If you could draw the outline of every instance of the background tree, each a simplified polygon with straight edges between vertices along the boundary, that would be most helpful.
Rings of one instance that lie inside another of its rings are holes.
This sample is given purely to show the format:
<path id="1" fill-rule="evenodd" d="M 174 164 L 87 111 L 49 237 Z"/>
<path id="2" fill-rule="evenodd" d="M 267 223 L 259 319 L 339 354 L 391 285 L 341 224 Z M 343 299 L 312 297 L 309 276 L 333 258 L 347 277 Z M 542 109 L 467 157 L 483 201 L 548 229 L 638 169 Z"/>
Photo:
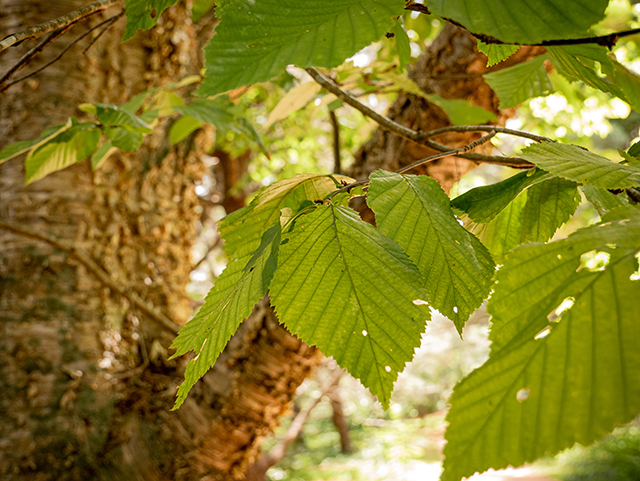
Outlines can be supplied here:
<path id="1" fill-rule="evenodd" d="M 216 127 L 217 175 L 224 185 L 220 202 L 230 211 L 241 206 L 243 194 L 232 188 L 263 142 L 234 105 L 269 103 L 260 97 L 240 101 L 241 89 L 227 98 L 188 101 L 202 63 L 199 46 L 210 36 L 214 18 L 209 11 L 192 27 L 189 7 L 179 4 L 162 13 L 171 2 L 127 2 L 126 40 L 139 28 L 157 27 L 115 48 L 122 31 L 110 27 L 122 16 L 116 2 L 101 1 L 90 5 L 101 12 L 80 23 L 98 41 L 82 58 L 52 64 L 38 76 L 14 85 L 9 77 L 1 79 L 6 91 L 1 99 L 4 145 L 17 140 L 37 138 L 44 128 L 66 120 L 71 114 L 98 116 L 95 123 L 70 123 L 43 136 L 41 143 L 12 145 L 0 153 L 0 161 L 27 149 L 26 174 L 31 186 L 17 187 L 24 174 L 15 159 L 2 164 L 3 243 L 2 305 L 7 306 L 3 328 L 3 389 L 8 392 L 1 436 L 14 448 L 2 452 L 6 475 L 18 479 L 38 472 L 43 479 L 87 476 L 129 479 L 159 477 L 191 479 L 240 477 L 257 456 L 261 438 L 270 431 L 286 408 L 297 386 L 320 360 L 318 351 L 301 343 L 279 325 L 266 299 L 259 302 L 210 372 L 176 413 L 168 413 L 183 364 L 166 358 L 172 334 L 187 321 L 191 308 L 185 289 L 191 267 L 190 250 L 196 240 L 199 205 L 194 188 L 206 172 L 204 153 L 212 151 L 210 123 Z M 535 163 L 560 177 L 530 176 L 510 191 L 514 194 L 491 217 L 472 193 L 453 204 L 476 224 L 469 224 L 497 259 L 513 246 L 531 240 L 546 241 L 567 218 L 564 211 L 545 225 L 536 217 L 537 238 L 520 225 L 519 240 L 507 239 L 496 224 L 516 209 L 514 197 L 538 182 L 545 187 L 534 195 L 567 190 L 565 211 L 575 210 L 577 190 L 561 178 L 582 182 L 610 204 L 629 203 L 602 190 L 636 186 L 634 151 L 626 155 L 622 177 L 609 183 L 571 175 L 556 164 L 563 155 L 591 166 L 573 151 L 534 151 L 523 159 L 489 156 L 485 144 L 514 112 L 506 108 L 547 91 L 545 60 L 550 60 L 570 80 L 578 79 L 634 103 L 635 76 L 597 51 L 562 50 L 552 40 L 576 37 L 602 16 L 607 2 L 600 2 L 595 10 L 577 15 L 573 26 L 559 22 L 556 33 L 535 23 L 536 32 L 506 31 L 459 15 L 469 6 L 429 2 L 427 6 L 446 19 L 450 16 L 489 43 L 500 40 L 550 47 L 544 58 L 542 46 L 524 47 L 497 69 L 509 74 L 489 73 L 471 35 L 448 25 L 410 71 L 419 88 L 383 66 L 374 67 L 370 77 L 360 75 L 360 86 L 395 83 L 400 93 L 383 125 L 395 133 L 379 130 L 359 152 L 350 173 L 360 180 L 379 167 L 395 171 L 437 151 L 450 150 L 422 168 L 448 191 L 475 162 L 493 162 L 528 168 Z M 268 79 L 289 63 L 333 67 L 358 49 L 350 45 L 335 57 L 302 41 L 299 51 L 269 51 L 270 31 L 264 45 L 255 40 L 256 30 L 240 28 L 260 18 L 249 4 L 222 3 L 220 28 L 207 57 L 207 74 L 199 94 L 210 95 Z M 351 2 L 354 9 L 373 14 L 374 29 L 356 37 L 364 45 L 380 37 L 380 28 L 394 30 L 402 63 L 407 59 L 408 38 L 389 12 L 402 13 L 404 2 Z M 212 364 L 226 341 L 194 344 L 184 342 L 211 315 L 208 303 L 175 344 L 180 354 L 192 348 L 203 356 L 187 372 L 187 389 Z M 40 48 L 53 58 L 71 42 L 64 25 L 45 37 Z M 362 110 L 364 106 L 315 69 L 309 71 L 316 81 L 339 99 Z M 453 128 L 433 137 L 418 139 L 420 133 L 448 126 L 460 114 L 468 114 L 463 123 L 481 123 L 493 117 L 494 127 Z M 1 67 L 9 73 L 32 58 L 25 50 L 7 49 Z M 473 307 L 435 305 L 452 318 L 460 330 Z M 229 39 L 248 49 L 240 64 L 224 56 Z M 23 18 L 32 4 L 3 2 L 17 10 L 7 21 Z M 90 155 L 95 172 L 85 163 L 45 177 L 49 173 Z M 516 49 L 493 45 L 488 54 L 502 60 Z M 530 454 L 514 458 L 495 456 L 489 461 L 494 466 L 532 458 Z M 619 420 L 636 411 L 632 393 Z M 525 84 L 525 92 L 513 88 L 534 74 L 541 80 Z M 459 468 L 458 474 L 485 468 L 482 463 Z M 24 122 L 25 112 L 38 110 L 37 122 Z M 485 109 L 481 112 L 450 100 L 465 100 Z M 530 388 L 518 389 L 518 403 L 527 400 Z M 227 231 L 234 231 L 233 222 L 248 211 L 227 219 Z M 608 77 L 604 81 L 593 70 L 594 60 Z M 209 2 L 196 2 L 194 8 L 200 16 Z M 8 35 L 2 49 L 23 39 Z M 407 5 L 409 11 L 425 11 L 421 5 Z M 254 8 L 274 9 L 266 0 Z M 505 69 L 528 60 L 519 71 Z M 248 263 L 261 261 L 262 249 Z M 431 292 L 428 301 L 437 303 L 437 292 Z M 254 70 L 250 56 L 260 54 Z M 69 2 L 67 12 L 83 4 Z M 602 43 L 615 43 L 614 37 L 603 37 Z M 342 35 L 340 28 L 322 34 Z M 274 61 L 265 71 L 264 57 Z M 248 316 L 254 304 L 242 306 Z M 384 385 L 376 393 L 388 397 Z M 100 135 L 107 136 L 96 152 Z M 486 297 L 489 282 L 481 282 Z M 78 66 L 70 76 L 68 64 Z M 121 111 L 112 106 L 128 102 Z M 536 203 L 533 192 L 527 205 Z"/>

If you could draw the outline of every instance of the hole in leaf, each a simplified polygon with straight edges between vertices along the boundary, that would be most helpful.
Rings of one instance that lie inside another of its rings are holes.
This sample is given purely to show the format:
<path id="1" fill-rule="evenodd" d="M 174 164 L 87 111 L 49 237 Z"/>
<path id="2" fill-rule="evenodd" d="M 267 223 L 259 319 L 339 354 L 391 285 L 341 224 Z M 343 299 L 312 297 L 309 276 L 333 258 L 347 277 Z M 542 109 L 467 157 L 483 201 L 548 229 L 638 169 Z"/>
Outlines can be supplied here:
<path id="1" fill-rule="evenodd" d="M 421 299 L 416 299 L 412 301 L 414 305 L 428 305 L 428 302 Z"/>
<path id="2" fill-rule="evenodd" d="M 457 314 L 458 313 L 458 309 L 457 306 L 454 306 L 453 308 L 453 312 Z"/>
<path id="3" fill-rule="evenodd" d="M 362 335 L 366 337 L 368 334 L 369 333 L 365 330 L 363 330 L 362 333 Z"/>
<path id="4" fill-rule="evenodd" d="M 559 322 L 561 319 L 563 314 L 573 307 L 575 300 L 573 297 L 566 297 L 558 306 L 558 307 L 551 311 L 547 316 L 548 322 Z"/>
<path id="5" fill-rule="evenodd" d="M 584 269 L 588 270 L 590 272 L 595 272 L 604 271 L 610 260 L 610 254 L 606 252 L 602 251 L 597 251 L 596 249 L 586 252 L 581 255 L 581 263 L 575 272 L 579 272 Z"/>
<path id="6" fill-rule="evenodd" d="M 285 238 L 281 241 L 281 245 L 284 245 L 288 243 L 290 239 L 289 238 Z"/>
<path id="7" fill-rule="evenodd" d="M 386 366 L 385 369 L 385 371 L 389 373 L 390 371 L 391 373 L 391 368 L 390 366 Z"/>
<path id="8" fill-rule="evenodd" d="M 639 266 L 637 271 L 631 274 L 630 279 L 632 281 L 639 281 L 640 279 L 640 251 L 638 251 L 635 256 L 638 262 Z"/>
<path id="9" fill-rule="evenodd" d="M 537 340 L 543 339 L 547 337 L 550 333 L 552 329 L 552 327 L 551 326 L 547 326 L 544 328 L 534 336 L 534 339 Z"/>
<path id="10" fill-rule="evenodd" d="M 516 394 L 516 398 L 518 402 L 523 402 L 529 398 L 530 393 L 530 389 L 526 388 L 522 388 L 524 389 L 520 389 Z"/>

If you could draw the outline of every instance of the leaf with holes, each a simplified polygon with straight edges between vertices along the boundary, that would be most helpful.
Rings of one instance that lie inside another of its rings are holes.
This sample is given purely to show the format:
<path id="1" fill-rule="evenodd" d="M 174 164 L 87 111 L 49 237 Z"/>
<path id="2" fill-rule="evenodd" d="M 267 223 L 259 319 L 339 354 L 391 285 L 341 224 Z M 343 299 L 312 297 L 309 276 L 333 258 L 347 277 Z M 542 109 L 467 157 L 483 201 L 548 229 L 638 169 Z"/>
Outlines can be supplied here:
<path id="1" fill-rule="evenodd" d="M 498 96 L 500 100 L 500 109 L 505 109 L 514 107 L 529 99 L 547 95 L 553 92 L 554 88 L 548 77 L 544 62 L 548 57 L 548 55 L 544 55 L 518 65 L 484 75 L 484 78 Z"/>
<path id="2" fill-rule="evenodd" d="M 198 94 L 205 96 L 213 95 L 242 86 L 266 81 L 283 71 L 287 65 L 294 64 L 302 68 L 313 66 L 332 68 L 341 64 L 345 59 L 384 35 L 393 25 L 393 18 L 402 14 L 406 2 L 402 0 L 334 0 L 330 2 L 322 0 L 257 0 L 250 2 L 231 0 L 220 5 L 215 12 L 221 21 L 216 30 L 216 34 L 206 48 L 206 76 Z"/>
<path id="3" fill-rule="evenodd" d="M 543 142 L 545 143 L 533 144 L 522 151 L 521 157 L 535 164 L 541 168 L 553 174 L 582 184 L 609 189 L 622 189 L 640 185 L 640 168 L 629 165 L 615 163 L 605 158 L 577 146 L 557 143 Z"/>
<path id="4" fill-rule="evenodd" d="M 289 330 L 310 345 L 317 345 L 325 355 L 334 357 L 337 363 L 358 379 L 388 408 L 393 384 L 407 362 L 411 361 L 425 328 L 430 313 L 426 303 L 427 293 L 422 287 L 424 279 L 400 247 L 360 219 L 356 212 L 348 208 L 330 204 L 317 206 L 313 212 L 299 218 L 292 232 L 283 235 L 279 264 L 271 286 L 271 300 L 280 320 Z"/>
<path id="5" fill-rule="evenodd" d="M 193 351 L 199 354 L 188 365 L 184 381 L 180 386 L 174 410 L 180 406 L 193 386 L 214 364 L 230 338 L 255 305 L 266 293 L 276 268 L 281 233 L 282 209 L 288 209 L 297 212 L 318 197 L 322 198 L 337 188 L 330 176 L 312 175 L 300 175 L 294 178 L 275 183 L 257 196 L 251 204 L 222 219 L 219 225 L 220 232 L 225 241 L 225 249 L 231 260 L 208 294 L 203 305 L 194 318 L 190 320 L 180 332 L 171 347 L 177 350 L 171 358 Z M 338 175 L 339 179 L 351 179 Z"/>
<path id="6" fill-rule="evenodd" d="M 426 0 L 425 4 L 433 14 L 453 20 L 463 26 L 476 36 L 483 35 L 496 38 L 506 43 L 521 44 L 536 44 L 546 40 L 575 38 L 587 36 L 589 28 L 603 18 L 609 0 L 508 0 L 483 0 L 480 5 L 476 0 Z"/>
<path id="7" fill-rule="evenodd" d="M 448 197 L 436 181 L 425 176 L 402 175 L 378 170 L 371 175 L 367 202 L 375 214 L 377 227 L 381 234 L 393 240 L 406 252 L 425 278 L 425 288 L 429 295 L 430 304 L 453 321 L 460 333 L 469 317 L 489 295 L 495 266 L 487 249 L 471 234 L 459 224 L 452 211 Z"/>
<path id="8" fill-rule="evenodd" d="M 497 275 L 497 281 L 488 309 L 493 317 L 491 332 L 492 352 L 489 360 L 455 387 L 448 416 L 443 481 L 454 481 L 490 467 L 496 469 L 510 465 L 517 466 L 546 454 L 552 455 L 576 443 L 589 444 L 611 430 L 614 426 L 630 422 L 640 411 L 640 384 L 636 381 L 640 368 L 640 326 L 637 315 L 640 309 L 640 283 L 637 274 L 640 245 L 640 209 L 623 208 L 612 211 L 604 223 L 582 229 L 564 240 L 544 245 L 524 246 L 509 254 Z"/>

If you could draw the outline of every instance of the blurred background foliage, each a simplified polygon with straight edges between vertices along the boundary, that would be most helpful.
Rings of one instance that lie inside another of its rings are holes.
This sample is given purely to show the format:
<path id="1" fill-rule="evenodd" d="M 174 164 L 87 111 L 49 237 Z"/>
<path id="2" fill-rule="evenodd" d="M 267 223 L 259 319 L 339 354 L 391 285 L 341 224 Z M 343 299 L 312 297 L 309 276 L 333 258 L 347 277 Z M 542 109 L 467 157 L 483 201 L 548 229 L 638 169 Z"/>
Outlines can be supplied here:
<path id="1" fill-rule="evenodd" d="M 356 379 L 342 375 L 337 389 L 349 430 L 350 453 L 341 452 L 341 438 L 332 421 L 333 407 L 327 395 L 316 405 L 295 442 L 289 447 L 283 460 L 267 472 L 270 480 L 438 480 L 447 401 L 455 383 L 486 360 L 489 351 L 488 316 L 480 309 L 466 325 L 463 343 L 450 322 L 436 314 L 414 359 L 397 381 L 390 408 L 386 413 Z M 227 262 L 214 223 L 227 213 L 217 201 L 222 198 L 216 151 L 235 157 L 249 156 L 245 171 L 232 189 L 248 202 L 261 188 L 299 173 L 331 173 L 334 168 L 332 111 L 339 125 L 341 169 L 348 168 L 358 147 L 363 144 L 377 125 L 353 109 L 317 90 L 302 101 L 303 107 L 289 112 L 282 120 L 269 121 L 269 115 L 291 90 L 312 80 L 302 69 L 291 68 L 271 82 L 231 92 L 231 100 L 239 106 L 264 140 L 266 155 L 247 139 L 230 130 L 218 137 L 209 160 L 211 171 L 196 189 L 207 215 L 201 223 L 201 241 L 194 250 L 194 259 L 201 261 L 192 273 L 191 293 L 195 299 L 202 299 Z M 618 149 L 626 149 L 639 139 L 640 115 L 621 100 L 577 82 L 572 84 L 552 70 L 548 73 L 555 92 L 522 104 L 507 126 L 547 136 L 563 142 L 580 145 L 613 159 L 619 159 Z M 536 464 L 537 470 L 565 481 L 640 480 L 640 429 L 637 424 L 619 429 L 589 448 L 578 446 Z M 339 81 L 368 105 L 383 114 L 396 97 L 402 72 L 395 40 L 391 37 L 359 52 L 336 71 Z M 415 60 L 439 32 L 444 22 L 436 17 L 407 11 L 401 20 L 410 40 L 411 60 Z M 291 416 L 283 419 L 281 427 L 263 443 L 267 453 L 289 429 L 294 415 L 321 395 L 320 386 L 334 368 L 329 362 L 301 386 Z M 612 0 L 605 19 L 593 29 L 596 35 L 640 27 L 640 2 Z M 493 183 L 514 175 L 510 168 L 486 164 L 468 173 L 451 191 L 452 198 L 474 187 Z M 611 54 L 628 68 L 640 73 L 640 37 L 633 36 L 618 42 Z M 598 220 L 598 213 L 584 201 L 572 219 L 556 233 L 556 239 Z M 491 142 L 505 156 L 526 146 L 518 137 L 496 137 Z"/>

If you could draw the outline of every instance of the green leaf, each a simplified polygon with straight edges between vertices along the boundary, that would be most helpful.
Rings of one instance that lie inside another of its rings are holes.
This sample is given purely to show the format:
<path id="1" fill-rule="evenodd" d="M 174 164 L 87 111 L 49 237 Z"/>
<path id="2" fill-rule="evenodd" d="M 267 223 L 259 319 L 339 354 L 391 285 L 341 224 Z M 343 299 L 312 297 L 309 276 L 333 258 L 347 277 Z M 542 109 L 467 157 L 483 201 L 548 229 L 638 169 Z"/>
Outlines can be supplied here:
<path id="1" fill-rule="evenodd" d="M 30 150 L 34 150 L 58 135 L 62 132 L 72 127 L 72 122 L 70 119 L 66 124 L 53 127 L 47 129 L 41 133 L 40 137 L 34 140 L 20 141 L 6 147 L 0 151 L 0 164 L 1 164 Z"/>
<path id="2" fill-rule="evenodd" d="M 174 410 L 181 406 L 190 390 L 201 377 L 213 366 L 231 337 L 237 330 L 242 321 L 249 316 L 256 303 L 265 296 L 278 263 L 278 250 L 282 234 L 279 222 L 264 233 L 261 244 L 248 261 L 245 256 L 230 262 L 206 297 L 205 302 L 194 318 L 189 321 L 181 330 L 171 347 L 176 349 L 173 358 L 194 350 L 198 355 L 187 364 L 184 382 L 179 386 Z"/>
<path id="3" fill-rule="evenodd" d="M 117 106 L 104 104 L 94 104 L 96 108 L 96 114 L 99 120 L 104 126 L 111 127 L 120 127 L 125 130 L 136 133 L 153 133 L 154 129 L 146 122 L 128 110 Z"/>
<path id="4" fill-rule="evenodd" d="M 635 109 L 640 109 L 640 77 L 609 56 L 606 48 L 598 45 L 573 45 L 561 47 L 551 47 L 547 49 L 553 59 L 553 63 L 560 73 L 570 81 L 581 81 L 593 88 L 595 88 L 627 101 Z"/>
<path id="5" fill-rule="evenodd" d="M 176 121 L 172 126 L 170 130 L 170 143 L 173 145 L 179 142 L 203 125 L 203 122 L 190 116 L 184 116 Z"/>
<path id="6" fill-rule="evenodd" d="M 293 178 L 277 182 L 267 188 L 256 196 L 250 205 L 222 219 L 219 224 L 219 230 L 225 242 L 225 250 L 229 258 L 233 258 L 252 253 L 259 245 L 263 232 L 270 228 L 281 220 L 282 209 L 289 209 L 294 215 L 310 201 L 322 199 L 337 188 L 334 182 L 328 175 L 318 175 L 300 174 Z M 348 183 L 355 181 L 347 176 L 333 175 L 339 180 L 343 180 Z"/>
<path id="7" fill-rule="evenodd" d="M 487 57 L 487 66 L 489 67 L 497 64 L 507 59 L 517 52 L 520 47 L 519 45 L 491 44 L 487 44 L 478 39 L 477 44 L 478 51 L 486 55 Z"/>
<path id="8" fill-rule="evenodd" d="M 114 147 L 110 140 L 104 143 L 95 151 L 91 157 L 91 165 L 94 170 L 98 168 L 114 153 L 119 149 Z"/>
<path id="9" fill-rule="evenodd" d="M 530 242 L 544 242 L 551 238 L 559 227 L 567 221 L 575 211 L 581 200 L 575 183 L 557 177 L 553 177 L 542 182 L 538 182 L 528 188 L 489 222 L 484 224 L 468 223 L 467 228 L 476 235 L 489 250 L 496 260 L 501 260 L 506 253 L 518 245 Z"/>
<path id="10" fill-rule="evenodd" d="M 375 213 L 377 226 L 380 233 L 396 242 L 409 256 L 426 280 L 425 285 L 431 305 L 453 321 L 460 333 L 469 317 L 489 295 L 495 266 L 487 249 L 471 234 L 460 225 L 451 210 L 449 198 L 436 181 L 426 176 L 400 175 L 379 170 L 372 173 L 367 203 Z"/>
<path id="11" fill-rule="evenodd" d="M 25 184 L 29 184 L 44 177 L 49 174 L 65 168 L 88 157 L 96 149 L 100 136 L 100 132 L 93 123 L 78 123 L 74 122 L 73 126 L 59 133 L 36 149 L 30 151 L 25 161 L 26 179 Z"/>
<path id="12" fill-rule="evenodd" d="M 541 168 L 555 175 L 583 184 L 609 189 L 622 189 L 640 185 L 640 169 L 632 166 L 612 162 L 605 158 L 577 146 L 545 142 L 531 145 L 522 151 L 521 157 L 535 164 Z"/>
<path id="13" fill-rule="evenodd" d="M 544 62 L 548 57 L 548 55 L 543 55 L 526 62 L 495 72 L 483 75 L 486 81 L 498 96 L 500 100 L 500 109 L 505 109 L 514 107 L 529 99 L 550 94 L 554 90 L 553 86 L 548 77 Z"/>
<path id="14" fill-rule="evenodd" d="M 629 165 L 636 168 L 640 168 L 640 159 L 618 148 L 618 152 L 621 156 L 627 163 Z"/>
<path id="15" fill-rule="evenodd" d="M 400 62 L 400 69 L 405 71 L 406 65 L 411 61 L 411 55 L 410 40 L 406 32 L 398 19 L 396 19 L 393 26 L 392 32 L 394 33 L 398 55 Z"/>
<path id="16" fill-rule="evenodd" d="M 159 17 L 163 12 L 167 8 L 174 4 L 178 0 L 125 0 L 127 21 L 123 41 L 126 41 L 134 37 L 138 29 L 147 30 L 154 27 Z"/>
<path id="17" fill-rule="evenodd" d="M 640 157 L 640 141 L 635 143 L 628 149 L 628 154 L 634 157 Z"/>
<path id="18" fill-rule="evenodd" d="M 507 4 L 502 0 L 484 0 L 480 3 L 476 0 L 426 0 L 426 4 L 432 13 L 459 23 L 475 35 L 480 34 L 496 38 L 506 43 L 517 44 L 536 44 L 546 40 L 565 39 L 587 36 L 589 27 L 601 20 L 608 4 L 608 0 L 512 0 Z"/>
<path id="19" fill-rule="evenodd" d="M 253 307 L 265 294 L 276 267 L 282 220 L 280 212 L 284 209 L 300 209 L 311 199 L 325 196 L 335 190 L 335 184 L 328 176 L 314 175 L 299 175 L 294 178 L 275 183 L 259 194 L 250 205 L 238 210 L 221 220 L 219 229 L 225 242 L 225 250 L 231 260 L 207 296 L 205 303 L 196 316 L 185 325 L 172 345 L 177 351 L 172 357 L 180 356 L 191 350 L 200 354 L 188 364 L 184 382 L 179 389 L 175 409 L 181 405 L 192 386 L 213 365 L 230 338 L 244 319 L 249 315 Z M 347 177 L 337 177 L 352 180 Z"/>
<path id="20" fill-rule="evenodd" d="M 294 64 L 300 67 L 317 66 L 331 68 L 338 66 L 347 58 L 381 37 L 392 28 L 393 18 L 402 14 L 406 2 L 402 0 L 334 0 L 330 2 L 322 0 L 256 0 L 252 2 L 233 0 L 219 6 L 216 13 L 221 20 L 216 30 L 216 34 L 206 48 L 206 75 L 198 94 L 205 96 L 210 96 L 242 86 L 266 81 L 283 71 L 287 65 Z"/>
<path id="21" fill-rule="evenodd" d="M 488 309 L 494 318 L 491 331 L 492 349 L 491 359 L 455 387 L 448 416 L 443 481 L 451 481 L 490 468 L 498 469 L 510 465 L 517 466 L 546 454 L 552 455 L 576 442 L 587 445 L 618 425 L 631 421 L 640 411 L 640 384 L 636 381 L 640 368 L 640 325 L 637 314 L 640 309 L 640 284 L 636 277 L 640 247 L 640 210 L 633 208 L 616 209 L 608 222 L 580 230 L 567 239 L 544 245 L 525 246 L 508 255 L 497 275 L 497 282 Z"/>
<path id="22" fill-rule="evenodd" d="M 481 107 L 472 105 L 469 101 L 460 99 L 448 99 L 435 95 L 428 95 L 428 99 L 437 105 L 441 107 L 446 114 L 453 125 L 483 124 L 496 119 L 495 114 Z"/>
<path id="23" fill-rule="evenodd" d="M 192 8 L 192 18 L 194 22 L 199 21 L 207 12 L 213 8 L 214 4 L 214 0 L 194 0 Z"/>
<path id="24" fill-rule="evenodd" d="M 118 127 L 111 128 L 107 127 L 104 131 L 114 147 L 126 152 L 132 152 L 138 150 L 142 144 L 143 140 L 143 133 L 132 132 Z"/>
<path id="25" fill-rule="evenodd" d="M 618 207 L 624 207 L 629 205 L 628 199 L 623 195 L 616 195 L 608 191 L 608 190 L 597 187 L 589 186 L 581 186 L 580 189 L 584 194 L 587 199 L 596 209 L 601 216 Z"/>
<path id="26" fill-rule="evenodd" d="M 475 222 L 482 223 L 486 223 L 493 219 L 514 199 L 528 188 L 541 182 L 548 180 L 554 176 L 539 169 L 532 169 L 532 170 L 521 172 L 503 181 L 493 184 L 474 188 L 459 196 L 452 200 L 451 205 L 456 209 L 468 214 L 469 218 Z"/>
<path id="27" fill-rule="evenodd" d="M 397 244 L 383 236 L 350 209 L 330 204 L 319 206 L 311 213 L 300 218 L 292 232 L 283 236 L 279 264 L 271 285 L 272 302 L 280 320 L 289 330 L 310 345 L 317 345 L 325 355 L 334 357 L 337 363 L 358 379 L 388 408 L 392 389 L 398 374 L 413 357 L 415 348 L 419 346 L 429 313 L 425 300 L 427 294 L 422 287 L 424 280 L 410 260 Z"/>
<path id="28" fill-rule="evenodd" d="M 173 109 L 185 116 L 188 116 L 204 123 L 208 123 L 214 126 L 224 135 L 227 131 L 231 131 L 246 137 L 251 141 L 255 142 L 262 150 L 266 150 L 261 137 L 250 122 L 243 117 L 236 116 L 235 107 L 229 100 L 228 96 L 222 96 L 215 99 L 195 99 L 190 105 L 176 106 Z"/>

